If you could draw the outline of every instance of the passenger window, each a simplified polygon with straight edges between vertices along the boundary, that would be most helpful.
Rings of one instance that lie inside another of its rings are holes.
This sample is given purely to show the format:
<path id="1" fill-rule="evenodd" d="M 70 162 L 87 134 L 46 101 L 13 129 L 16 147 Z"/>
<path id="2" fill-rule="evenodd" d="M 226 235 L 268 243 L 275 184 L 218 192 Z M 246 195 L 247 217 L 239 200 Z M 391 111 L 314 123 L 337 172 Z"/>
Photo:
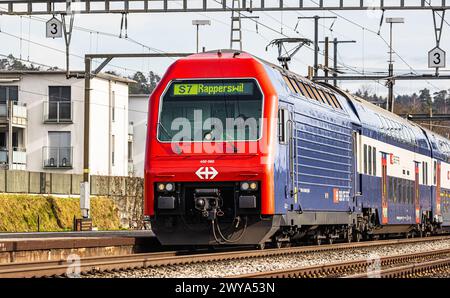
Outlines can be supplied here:
<path id="1" fill-rule="evenodd" d="M 393 180 L 394 180 L 393 187 L 393 202 L 395 203 L 397 202 L 398 192 L 398 179 L 394 177 Z"/>
<path id="2" fill-rule="evenodd" d="M 335 103 L 337 107 L 337 108 L 342 109 L 342 107 L 339 101 L 336 97 L 335 95 L 330 93 L 330 95 L 335 102 Z"/>
<path id="3" fill-rule="evenodd" d="M 311 88 L 308 84 L 305 84 L 306 90 L 307 88 L 309 95 L 310 93 L 310 98 L 313 99 L 317 100 L 319 99 L 315 98 L 314 94 Z"/>
<path id="4" fill-rule="evenodd" d="M 403 195 L 402 202 L 405 203 L 408 201 L 408 189 L 407 180 L 403 179 L 402 179 Z"/>
<path id="5" fill-rule="evenodd" d="M 293 78 L 289 78 L 290 81 L 295 91 L 295 93 L 301 94 L 301 92 L 296 83 L 295 79 Z"/>
<path id="6" fill-rule="evenodd" d="M 288 110 L 286 109 L 279 109 L 278 116 L 278 129 L 279 143 L 282 144 L 287 144 L 288 142 L 288 123 L 289 117 Z"/>
<path id="7" fill-rule="evenodd" d="M 333 106 L 329 100 L 327 99 L 324 93 L 321 89 L 317 89 L 318 92 L 321 97 L 324 101 L 324 102 L 330 106 Z"/>
<path id="8" fill-rule="evenodd" d="M 434 176 L 433 180 L 433 184 L 436 185 L 437 183 L 437 163 L 438 162 L 434 161 L 434 171 L 433 178 Z"/>
<path id="9" fill-rule="evenodd" d="M 394 177 L 388 177 L 388 199 L 391 203 L 394 199 Z"/>
<path id="10" fill-rule="evenodd" d="M 370 146 L 368 146 L 368 174 L 371 175 L 372 175 L 372 147 Z"/>
<path id="11" fill-rule="evenodd" d="M 335 102 L 334 102 L 332 98 L 328 92 L 324 92 L 326 97 L 331 104 L 334 108 L 338 108 L 338 107 Z"/>
<path id="12" fill-rule="evenodd" d="M 312 97 L 309 95 L 307 90 L 306 89 L 306 88 L 302 82 L 298 81 L 297 82 L 297 83 L 300 88 L 300 89 L 305 97 L 310 97 L 308 98 Z"/>
<path id="13" fill-rule="evenodd" d="M 291 92 L 295 93 L 296 92 L 289 78 L 288 77 L 283 75 L 283 78 L 286 83 L 288 87 L 291 91 Z"/>
<path id="14" fill-rule="evenodd" d="M 365 143 L 364 148 L 364 174 L 367 174 L 367 146 Z"/>
<path id="15" fill-rule="evenodd" d="M 317 87 L 311 86 L 311 88 L 313 91 L 315 98 L 319 101 L 325 104 L 326 103 L 319 94 L 316 88 Z"/>
<path id="16" fill-rule="evenodd" d="M 373 147 L 373 175 L 376 176 L 376 168 L 377 162 L 376 162 L 377 160 L 376 149 L 377 148 Z"/>
<path id="17" fill-rule="evenodd" d="M 422 162 L 422 184 L 426 184 L 425 181 L 425 162 Z"/>
<path id="18" fill-rule="evenodd" d="M 403 179 L 398 179 L 398 183 L 397 185 L 399 193 L 398 200 L 399 203 L 402 203 L 403 199 L 403 185 L 402 183 Z"/>

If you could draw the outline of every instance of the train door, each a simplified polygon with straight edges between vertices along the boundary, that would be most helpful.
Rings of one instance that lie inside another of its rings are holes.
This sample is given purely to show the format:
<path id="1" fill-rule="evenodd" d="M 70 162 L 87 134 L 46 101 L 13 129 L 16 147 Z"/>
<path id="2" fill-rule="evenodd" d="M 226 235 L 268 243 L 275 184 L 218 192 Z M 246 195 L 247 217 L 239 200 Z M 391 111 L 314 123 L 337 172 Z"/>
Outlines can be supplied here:
<path id="1" fill-rule="evenodd" d="M 282 171 L 285 173 L 283 182 L 285 186 L 285 194 L 286 204 L 292 204 L 292 199 L 294 199 L 297 204 L 297 200 L 296 187 L 294 186 L 295 178 L 295 170 L 294 172 L 295 164 L 295 127 L 293 119 L 293 115 L 290 109 L 284 107 L 279 109 L 279 135 L 280 151 L 280 155 L 284 156 L 283 160 L 284 160 L 282 167 L 286 170 Z"/>
<path id="2" fill-rule="evenodd" d="M 387 189 L 388 185 L 387 168 L 387 158 L 388 154 L 383 152 L 382 153 L 382 180 L 381 184 L 382 190 L 382 205 L 381 203 L 382 207 L 381 214 L 382 224 L 388 224 L 388 193 Z"/>
<path id="3" fill-rule="evenodd" d="M 355 129 L 352 134 L 352 145 L 353 159 L 351 173 L 351 188 L 354 193 L 351 193 L 352 201 L 349 202 L 351 210 L 359 207 L 359 203 L 358 201 L 361 194 L 361 185 L 360 176 L 358 173 L 359 149 L 358 139 L 359 141 L 360 131 Z"/>
<path id="4" fill-rule="evenodd" d="M 415 173 L 414 192 L 415 216 L 415 220 L 416 224 L 420 224 L 421 220 L 420 211 L 420 194 L 419 177 L 419 172 L 420 166 L 419 168 L 420 163 L 419 162 L 415 162 Z"/>
<path id="5" fill-rule="evenodd" d="M 436 161 L 436 169 L 435 167 L 436 174 L 435 172 L 436 178 L 436 210 L 435 215 L 437 218 L 438 222 L 440 222 L 441 212 L 441 163 L 440 161 Z"/>
<path id="6" fill-rule="evenodd" d="M 298 199 L 297 188 L 297 172 L 296 168 L 297 164 L 296 159 L 297 154 L 296 151 L 297 150 L 296 143 L 297 138 L 295 121 L 293 108 L 290 106 L 289 115 L 289 136 L 288 157 L 288 161 L 289 179 L 288 184 L 289 194 L 293 202 L 291 210 L 293 206 L 297 210 Z"/>

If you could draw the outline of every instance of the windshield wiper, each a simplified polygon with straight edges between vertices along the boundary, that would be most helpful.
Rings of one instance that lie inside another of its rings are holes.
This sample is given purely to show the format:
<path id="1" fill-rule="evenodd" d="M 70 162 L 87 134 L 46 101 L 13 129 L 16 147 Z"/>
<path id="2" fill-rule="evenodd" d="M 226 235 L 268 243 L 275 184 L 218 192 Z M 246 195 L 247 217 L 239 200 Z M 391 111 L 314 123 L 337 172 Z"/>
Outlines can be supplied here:
<path id="1" fill-rule="evenodd" d="M 233 149 L 233 152 L 236 153 L 238 152 L 237 148 L 234 144 L 234 142 L 231 137 L 229 140 L 229 136 L 225 131 L 224 133 L 224 138 L 222 141 L 230 145 Z M 211 139 L 208 139 L 205 137 L 209 134 L 211 137 L 212 138 L 214 129 L 208 131 L 204 134 L 203 135 L 203 141 L 214 141 Z M 220 141 L 222 140 L 213 140 L 216 141 Z"/>
<path id="2" fill-rule="evenodd" d="M 230 141 L 228 138 L 229 136 L 225 131 L 225 141 L 228 145 L 229 143 L 233 149 L 234 154 L 235 153 L 238 153 L 238 149 L 237 148 L 234 144 L 234 141 L 231 137 Z"/>
<path id="3" fill-rule="evenodd" d="M 162 128 L 165 133 L 169 138 L 170 142 L 172 140 L 173 136 L 172 136 L 161 122 L 158 122 L 158 125 Z"/>

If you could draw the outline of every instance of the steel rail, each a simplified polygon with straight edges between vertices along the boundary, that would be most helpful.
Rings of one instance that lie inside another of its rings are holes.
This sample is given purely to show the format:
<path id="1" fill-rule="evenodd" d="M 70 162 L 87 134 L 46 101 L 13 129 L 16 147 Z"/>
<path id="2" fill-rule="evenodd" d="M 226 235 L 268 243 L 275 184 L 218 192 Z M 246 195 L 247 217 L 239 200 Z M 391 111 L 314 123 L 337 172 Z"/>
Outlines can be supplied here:
<path id="1" fill-rule="evenodd" d="M 450 248 L 440 250 L 391 256 L 386 257 L 382 257 L 377 260 L 373 259 L 364 259 L 323 264 L 314 266 L 302 267 L 260 272 L 231 276 L 228 278 L 308 278 L 333 277 L 342 276 L 357 271 L 365 270 L 365 273 L 343 276 L 347 278 L 388 277 L 393 277 L 402 276 L 416 271 L 420 268 L 435 268 L 433 264 L 439 264 L 444 260 L 439 260 L 421 263 L 420 266 L 416 264 L 379 270 L 367 270 L 374 264 L 383 267 L 406 263 L 416 261 L 422 258 L 429 258 L 450 255 Z M 445 264 L 450 264 L 450 258 L 446 258 Z M 432 264 L 433 266 L 429 267 L 424 264 Z"/>
<path id="2" fill-rule="evenodd" d="M 415 277 L 421 274 L 427 273 L 441 269 L 446 269 L 450 268 L 450 258 L 441 259 L 432 261 L 413 264 L 398 267 L 390 268 L 376 272 L 370 272 L 348 276 L 347 278 L 370 278 L 374 277 L 383 278 L 410 278 Z"/>
<path id="3" fill-rule="evenodd" d="M 304 253 L 332 251 L 360 248 L 370 248 L 379 246 L 398 245 L 425 242 L 430 241 L 449 240 L 450 236 L 438 236 L 436 237 L 389 240 L 349 243 L 315 246 L 310 246 L 287 248 L 260 250 L 234 251 L 211 253 L 204 253 L 180 255 L 180 252 L 143 253 L 139 254 L 115 256 L 90 257 L 82 258 L 79 262 L 79 269 L 81 274 L 87 274 L 105 271 L 107 272 L 142 268 L 210 262 L 277 256 Z M 64 276 L 74 269 L 74 263 L 69 263 L 65 260 L 59 260 L 57 261 L 50 261 L 0 264 L 0 277 L 35 277 L 58 276 Z"/>

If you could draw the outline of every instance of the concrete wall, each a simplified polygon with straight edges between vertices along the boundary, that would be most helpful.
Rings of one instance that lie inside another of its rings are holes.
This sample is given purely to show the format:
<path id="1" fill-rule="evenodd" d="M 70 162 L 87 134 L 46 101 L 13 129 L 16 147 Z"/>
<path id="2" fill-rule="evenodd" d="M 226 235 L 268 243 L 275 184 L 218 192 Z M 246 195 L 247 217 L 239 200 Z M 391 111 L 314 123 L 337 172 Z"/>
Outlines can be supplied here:
<path id="1" fill-rule="evenodd" d="M 151 95 L 129 95 L 129 121 L 133 123 L 133 133 L 134 131 L 133 140 L 133 157 L 134 173 L 136 177 L 144 177 L 144 170 L 145 152 L 146 146 L 147 124 L 148 111 L 149 97 Z"/>
<path id="2" fill-rule="evenodd" d="M 99 176 L 95 175 L 91 177 L 91 195 L 109 197 L 118 205 L 120 221 L 122 226 L 140 228 L 142 224 L 143 210 L 143 179 L 138 177 L 129 177 Z M 48 194 L 74 196 L 78 196 L 80 191 L 80 183 L 82 179 L 82 175 L 74 174 L 69 174 L 38 172 L 19 171 L 7 170 L 0 170 L 0 193 L 17 193 L 40 194 Z"/>

